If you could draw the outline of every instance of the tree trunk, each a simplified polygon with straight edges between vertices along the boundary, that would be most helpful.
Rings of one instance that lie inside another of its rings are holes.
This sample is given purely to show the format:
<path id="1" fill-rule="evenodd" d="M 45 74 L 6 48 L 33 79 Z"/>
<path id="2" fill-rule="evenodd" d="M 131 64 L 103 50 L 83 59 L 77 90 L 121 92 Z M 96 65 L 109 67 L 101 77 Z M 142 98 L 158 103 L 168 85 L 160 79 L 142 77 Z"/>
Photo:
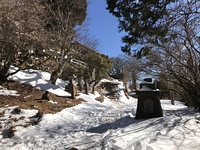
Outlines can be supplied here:
<path id="1" fill-rule="evenodd" d="M 92 86 L 92 94 L 95 94 L 95 86 Z"/>
<path id="2" fill-rule="evenodd" d="M 132 85 L 134 90 L 138 90 L 136 88 L 136 72 L 134 72 L 136 71 L 132 72 Z"/>
<path id="3" fill-rule="evenodd" d="M 96 83 L 95 82 L 92 86 L 92 94 L 95 94 Z"/>
<path id="4" fill-rule="evenodd" d="M 1 67 L 0 74 L 0 84 L 1 84 L 5 82 L 6 82 L 8 75 L 7 76 L 9 69 L 10 65 L 8 66 L 9 65 L 5 65 Z"/>
<path id="5" fill-rule="evenodd" d="M 197 105 L 199 113 L 200 111 L 200 94 L 198 94 L 198 99 L 197 97 L 198 100 L 197 102 L 198 104 L 197 103 L 198 107 Z"/>
<path id="6" fill-rule="evenodd" d="M 170 91 L 170 97 L 172 106 L 173 105 L 175 104 L 174 97 L 174 91 Z"/>
<path id="7" fill-rule="evenodd" d="M 70 82 L 71 88 L 70 86 L 71 90 L 71 98 L 74 99 L 75 99 L 76 93 L 76 88 L 75 87 L 73 77 L 72 79 L 71 77 Z"/>
<path id="8" fill-rule="evenodd" d="M 81 80 L 82 79 L 78 78 L 78 85 L 77 83 L 78 89 L 81 93 L 82 91 L 82 87 Z"/>
<path id="9" fill-rule="evenodd" d="M 65 63 L 60 63 L 57 70 L 53 71 L 51 75 L 50 82 L 51 80 L 52 84 L 55 84 L 57 79 L 60 77 L 64 69 L 65 65 Z"/>
<path id="10" fill-rule="evenodd" d="M 198 103 L 199 101 L 198 112 L 200 112 L 200 98 L 199 100 Z"/>
<path id="11" fill-rule="evenodd" d="M 0 72 L 0 85 L 6 81 L 7 79 L 7 77 L 4 73 Z"/>
<path id="12" fill-rule="evenodd" d="M 85 94 L 89 94 L 88 88 L 89 86 L 88 85 L 88 81 L 87 80 L 83 81 L 85 82 L 84 86 L 85 92 Z"/>

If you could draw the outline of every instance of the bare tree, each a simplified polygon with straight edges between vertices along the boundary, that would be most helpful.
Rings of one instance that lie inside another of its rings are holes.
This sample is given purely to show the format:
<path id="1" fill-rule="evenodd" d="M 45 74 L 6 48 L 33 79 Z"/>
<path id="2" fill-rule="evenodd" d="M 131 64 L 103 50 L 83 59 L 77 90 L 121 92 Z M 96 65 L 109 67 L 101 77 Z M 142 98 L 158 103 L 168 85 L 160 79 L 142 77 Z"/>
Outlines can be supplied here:
<path id="1" fill-rule="evenodd" d="M 162 73 L 162 77 L 167 80 L 173 85 L 171 89 L 180 95 L 183 100 L 188 104 L 196 108 L 200 107 L 200 93 L 199 95 L 200 87 L 200 62 L 199 64 L 200 56 L 200 44 L 199 40 L 200 30 L 200 3 L 198 0 L 190 1 L 186 1 L 182 0 L 175 3 L 175 5 L 171 6 L 170 19 L 170 31 L 168 35 L 165 39 L 157 39 L 157 41 L 154 40 L 154 49 L 157 52 L 152 54 L 150 63 L 154 66 L 152 72 L 158 73 Z"/>
<path id="2" fill-rule="evenodd" d="M 122 80 L 124 76 L 124 72 L 123 74 L 124 70 L 123 72 L 125 65 L 126 65 L 125 60 L 120 57 L 114 57 L 110 59 L 113 61 L 113 66 L 111 70 L 109 71 L 109 75 L 114 78 L 117 79 L 118 79 Z"/>
<path id="3" fill-rule="evenodd" d="M 100 40 L 98 39 L 94 36 L 90 34 L 88 29 L 86 29 L 82 26 L 83 27 L 80 27 L 77 33 L 76 41 L 79 41 L 81 43 L 94 50 L 97 50 L 98 48 L 101 44 Z"/>
<path id="4" fill-rule="evenodd" d="M 19 0 L 15 1 L 11 0 L 6 0 L 8 1 L 1 0 L 0 3 L 0 59 L 0 79 L 3 83 L 11 73 L 9 73 L 9 69 L 12 64 L 18 67 L 24 66 L 27 61 L 31 59 L 31 57 L 36 50 L 38 50 L 38 45 L 42 46 L 42 42 L 40 40 L 42 26 L 42 22 L 41 18 L 43 13 L 43 8 L 39 6 L 39 1 L 25 0 Z M 29 65 L 25 67 L 30 67 Z"/>
<path id="5" fill-rule="evenodd" d="M 136 89 L 136 80 L 138 79 L 138 75 L 137 74 L 142 70 L 141 67 L 141 60 L 139 60 L 133 57 L 125 55 L 120 55 L 120 56 L 113 58 L 112 59 L 113 63 L 113 67 L 112 68 L 109 72 L 109 75 L 114 78 L 117 79 L 119 79 L 123 81 L 125 85 L 130 81 L 131 89 Z"/>
<path id="6" fill-rule="evenodd" d="M 82 24 L 85 19 L 86 15 L 86 12 L 87 4 L 86 0 L 70 1 L 72 0 L 59 0 L 55 1 L 51 0 L 42 0 L 44 7 L 45 5 L 46 13 L 46 27 L 47 35 L 49 39 L 49 48 L 54 54 L 58 62 L 58 64 L 56 68 L 52 73 L 51 75 L 51 79 L 52 83 L 55 83 L 58 77 L 61 75 L 66 64 L 74 54 L 75 53 L 76 53 L 73 49 L 73 42 L 76 35 L 76 28 L 77 26 Z"/>

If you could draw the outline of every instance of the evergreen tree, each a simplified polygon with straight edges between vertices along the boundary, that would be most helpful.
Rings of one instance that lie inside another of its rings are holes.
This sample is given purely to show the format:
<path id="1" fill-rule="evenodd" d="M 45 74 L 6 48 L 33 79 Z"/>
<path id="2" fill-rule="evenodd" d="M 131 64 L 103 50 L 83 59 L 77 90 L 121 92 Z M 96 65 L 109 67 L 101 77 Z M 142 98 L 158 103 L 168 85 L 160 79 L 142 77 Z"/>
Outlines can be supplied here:
<path id="1" fill-rule="evenodd" d="M 169 16 L 167 8 L 167 6 L 177 0 L 107 0 L 107 8 L 111 14 L 118 18 L 119 24 L 118 29 L 119 27 L 119 31 L 123 31 L 127 33 L 122 39 L 122 40 L 125 44 L 126 45 L 122 47 L 122 51 L 128 54 L 131 54 L 133 44 L 142 44 L 147 43 L 146 37 L 153 37 L 157 36 L 164 37 L 166 34 L 168 30 L 168 22 L 166 22 L 166 18 Z M 143 48 L 139 48 L 139 52 L 147 49 L 142 47 Z M 138 49 L 134 51 L 138 51 Z"/>
<path id="2" fill-rule="evenodd" d="M 98 54 L 94 53 L 96 54 L 90 54 L 85 57 L 85 61 L 88 65 L 88 66 L 85 71 L 85 75 L 84 78 L 93 85 L 92 88 L 92 93 L 94 93 L 95 89 L 95 87 L 99 82 L 101 79 L 109 77 L 108 76 L 108 72 L 111 68 L 112 67 L 112 63 L 111 59 L 107 56 L 102 54 Z M 87 81 L 86 82 L 87 84 Z"/>

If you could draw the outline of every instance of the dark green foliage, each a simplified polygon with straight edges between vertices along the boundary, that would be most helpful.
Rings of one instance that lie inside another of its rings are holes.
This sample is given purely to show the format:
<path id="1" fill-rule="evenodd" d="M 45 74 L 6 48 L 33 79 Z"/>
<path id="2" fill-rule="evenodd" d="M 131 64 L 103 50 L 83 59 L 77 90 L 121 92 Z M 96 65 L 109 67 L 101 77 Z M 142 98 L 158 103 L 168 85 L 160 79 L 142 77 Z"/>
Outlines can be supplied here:
<path id="1" fill-rule="evenodd" d="M 93 70 L 95 74 L 95 80 L 99 80 L 98 81 L 103 78 L 107 78 L 108 76 L 108 71 L 112 66 L 112 62 L 109 58 L 109 57 L 102 54 L 94 54 L 90 55 L 90 53 L 87 57 L 86 55 L 85 62 L 87 62 L 87 63 L 89 67 L 86 69 L 89 69 L 90 74 L 92 74 Z M 94 70 L 95 69 L 95 72 Z"/>
<path id="2" fill-rule="evenodd" d="M 88 66 L 85 70 L 84 77 L 84 79 L 89 79 L 89 83 L 93 84 L 92 91 L 93 93 L 95 87 L 101 79 L 106 78 L 108 78 L 108 72 L 110 68 L 111 70 L 112 65 L 112 61 L 110 60 L 108 56 L 101 54 L 93 53 L 95 54 L 89 54 L 86 56 L 84 61 L 88 64 Z"/>
<path id="3" fill-rule="evenodd" d="M 150 47 L 144 46 L 146 47 L 143 47 L 134 54 L 132 55 L 138 59 L 140 59 L 144 56 L 150 55 L 149 54 L 151 51 L 151 47 Z"/>
<path id="4" fill-rule="evenodd" d="M 167 5 L 177 0 L 107 0 L 107 8 L 111 14 L 118 18 L 119 24 L 118 29 L 119 27 L 119 31 L 124 31 L 128 34 L 122 38 L 123 43 L 126 45 L 121 48 L 124 53 L 131 54 L 131 49 L 134 44 L 143 44 L 148 41 L 145 41 L 145 37 L 156 37 L 154 36 L 164 37 L 166 34 L 168 30 L 168 25 L 167 23 L 163 24 L 163 22 L 168 16 Z"/>

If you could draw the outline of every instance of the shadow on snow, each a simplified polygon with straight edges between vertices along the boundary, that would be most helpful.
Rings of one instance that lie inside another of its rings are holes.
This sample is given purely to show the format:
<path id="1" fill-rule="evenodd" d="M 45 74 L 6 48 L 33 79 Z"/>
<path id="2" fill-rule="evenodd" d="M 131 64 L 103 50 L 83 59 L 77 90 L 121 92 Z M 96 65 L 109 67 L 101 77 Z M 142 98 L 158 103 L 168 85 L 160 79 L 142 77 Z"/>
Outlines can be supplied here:
<path id="1" fill-rule="evenodd" d="M 181 117 L 190 115 L 193 116 L 198 120 L 200 119 L 195 117 L 195 112 L 185 109 L 182 110 L 178 110 L 174 111 L 170 110 L 165 110 L 164 113 L 164 117 L 155 118 L 143 119 L 136 120 L 135 118 L 128 116 L 123 117 L 118 119 L 113 122 L 111 122 L 99 125 L 99 126 L 88 129 L 85 131 L 92 133 L 100 133 L 100 134 L 104 133 L 109 130 L 115 130 L 120 128 L 124 128 L 134 124 L 137 125 L 141 124 L 141 126 L 137 126 L 134 130 L 134 132 L 138 132 L 151 127 L 155 126 L 157 130 L 164 128 L 168 128 L 168 132 L 172 130 L 175 126 L 178 126 L 182 124 L 184 125 L 188 120 L 189 119 L 183 120 L 183 118 Z M 169 115 L 171 119 L 169 120 Z M 173 121 L 171 120 L 173 117 Z M 169 122 L 170 121 L 171 121 L 170 125 Z"/>

